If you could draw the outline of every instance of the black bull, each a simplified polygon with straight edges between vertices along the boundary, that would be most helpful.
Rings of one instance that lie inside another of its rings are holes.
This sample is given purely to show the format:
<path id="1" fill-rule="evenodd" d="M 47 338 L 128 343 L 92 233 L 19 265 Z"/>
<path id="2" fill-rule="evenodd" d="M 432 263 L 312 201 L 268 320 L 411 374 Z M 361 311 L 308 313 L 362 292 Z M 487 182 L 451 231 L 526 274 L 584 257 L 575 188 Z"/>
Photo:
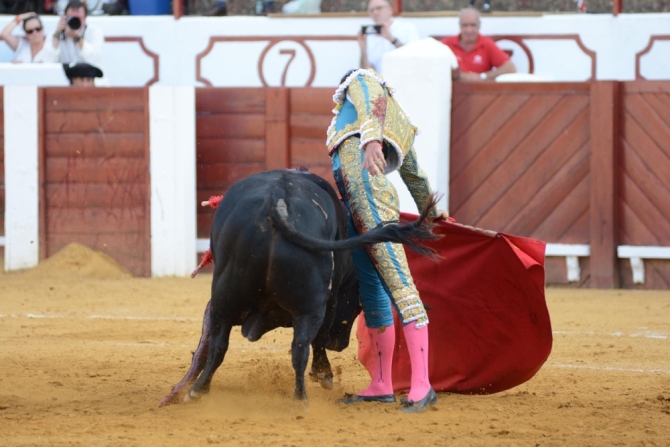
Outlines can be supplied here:
<path id="1" fill-rule="evenodd" d="M 433 238 L 430 224 L 423 222 L 436 203 L 432 199 L 415 223 L 382 225 L 360 236 L 347 239 L 347 211 L 330 184 L 320 177 L 305 171 L 280 170 L 255 174 L 234 184 L 217 207 L 212 225 L 210 238 L 214 264 L 211 297 L 205 311 L 201 338 L 189 370 L 186 375 L 160 403 L 167 405 L 197 398 L 208 392 L 213 375 L 222 362 L 229 345 L 229 335 L 233 326 L 242 325 L 242 334 L 250 341 L 257 341 L 267 332 L 278 327 L 293 327 L 292 362 L 296 375 L 295 398 L 306 399 L 304 376 L 309 356 L 309 347 L 314 348 L 310 377 L 326 388 L 332 388 L 333 376 L 325 349 L 340 351 L 347 348 L 354 320 L 360 312 L 357 277 L 349 250 L 366 244 L 389 241 L 402 243 L 419 252 L 428 253 L 429 249 L 418 244 L 417 240 Z"/>

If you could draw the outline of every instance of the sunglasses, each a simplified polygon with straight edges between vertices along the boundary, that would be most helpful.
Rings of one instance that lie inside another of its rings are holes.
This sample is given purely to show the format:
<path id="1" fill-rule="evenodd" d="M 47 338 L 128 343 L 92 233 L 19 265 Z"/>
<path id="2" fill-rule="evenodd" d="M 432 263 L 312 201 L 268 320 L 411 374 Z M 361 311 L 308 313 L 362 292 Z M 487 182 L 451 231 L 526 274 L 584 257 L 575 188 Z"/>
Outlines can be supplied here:
<path id="1" fill-rule="evenodd" d="M 37 27 L 33 29 L 25 30 L 26 35 L 27 34 L 32 34 L 34 32 L 39 32 L 43 30 L 43 28 L 41 27 Z"/>

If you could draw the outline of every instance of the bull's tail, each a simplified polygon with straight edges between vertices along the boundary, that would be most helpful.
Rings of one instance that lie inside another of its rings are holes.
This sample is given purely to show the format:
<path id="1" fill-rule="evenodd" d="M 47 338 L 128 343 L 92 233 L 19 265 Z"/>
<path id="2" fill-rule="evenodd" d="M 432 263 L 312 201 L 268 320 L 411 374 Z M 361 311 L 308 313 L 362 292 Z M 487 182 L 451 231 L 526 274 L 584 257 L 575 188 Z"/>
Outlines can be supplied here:
<path id="1" fill-rule="evenodd" d="M 430 248 L 420 244 L 421 240 L 437 239 L 441 236 L 432 233 L 434 225 L 426 219 L 435 208 L 437 203 L 437 197 L 433 193 L 416 221 L 408 223 L 383 223 L 363 234 L 355 237 L 343 240 L 327 240 L 315 238 L 298 231 L 288 220 L 288 208 L 286 202 L 281 198 L 277 199 L 270 211 L 271 220 L 282 236 L 291 242 L 308 250 L 323 251 L 336 251 L 357 248 L 365 245 L 386 242 L 403 243 L 412 250 L 420 254 L 434 256 L 435 252 Z"/>

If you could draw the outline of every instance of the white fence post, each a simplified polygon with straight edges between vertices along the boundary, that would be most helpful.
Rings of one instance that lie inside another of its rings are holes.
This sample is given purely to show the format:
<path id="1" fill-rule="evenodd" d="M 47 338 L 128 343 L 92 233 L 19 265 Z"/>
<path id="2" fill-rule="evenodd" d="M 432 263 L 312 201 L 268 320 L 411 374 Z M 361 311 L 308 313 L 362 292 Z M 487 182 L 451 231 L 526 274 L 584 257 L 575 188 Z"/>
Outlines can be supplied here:
<path id="1" fill-rule="evenodd" d="M 35 267 L 39 261 L 39 200 L 38 157 L 38 90 L 36 85 L 5 85 L 4 90 L 5 186 L 6 190 L 5 201 L 5 271 L 17 270 Z"/>
<path id="2" fill-rule="evenodd" d="M 384 55 L 382 66 L 383 76 L 390 86 L 397 89 L 396 97 L 413 122 L 419 129 L 419 135 L 414 142 L 419 164 L 429 178 L 434 191 L 444 195 L 438 205 L 440 209 L 448 210 L 449 196 L 449 172 L 452 80 L 451 75 L 452 66 L 457 66 L 456 58 L 447 46 L 430 37 L 404 46 Z M 402 211 L 418 212 L 411 196 L 397 173 L 389 176 L 398 191 Z"/>
<path id="3" fill-rule="evenodd" d="M 149 89 L 151 203 L 151 269 L 153 277 L 172 276 L 188 276 L 194 267 L 196 258 L 196 160 L 195 137 L 195 88 L 190 86 L 154 86 Z"/>

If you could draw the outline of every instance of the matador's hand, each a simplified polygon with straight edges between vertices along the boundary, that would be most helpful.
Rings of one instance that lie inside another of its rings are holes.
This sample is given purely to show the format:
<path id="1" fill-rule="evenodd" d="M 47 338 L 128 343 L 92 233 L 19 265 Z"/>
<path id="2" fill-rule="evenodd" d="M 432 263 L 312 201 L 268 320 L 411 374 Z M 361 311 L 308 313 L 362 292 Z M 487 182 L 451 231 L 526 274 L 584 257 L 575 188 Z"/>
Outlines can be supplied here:
<path id="1" fill-rule="evenodd" d="M 449 214 L 447 211 L 443 210 L 437 210 L 438 215 L 431 220 L 436 221 L 445 221 L 452 220 L 453 222 L 453 219 L 450 219 Z"/>
<path id="2" fill-rule="evenodd" d="M 365 153 L 364 158 L 363 169 L 367 169 L 371 176 L 375 176 L 384 172 L 384 168 L 387 164 L 382 150 L 382 144 L 378 141 L 370 141 L 365 145 L 364 150 Z"/>

